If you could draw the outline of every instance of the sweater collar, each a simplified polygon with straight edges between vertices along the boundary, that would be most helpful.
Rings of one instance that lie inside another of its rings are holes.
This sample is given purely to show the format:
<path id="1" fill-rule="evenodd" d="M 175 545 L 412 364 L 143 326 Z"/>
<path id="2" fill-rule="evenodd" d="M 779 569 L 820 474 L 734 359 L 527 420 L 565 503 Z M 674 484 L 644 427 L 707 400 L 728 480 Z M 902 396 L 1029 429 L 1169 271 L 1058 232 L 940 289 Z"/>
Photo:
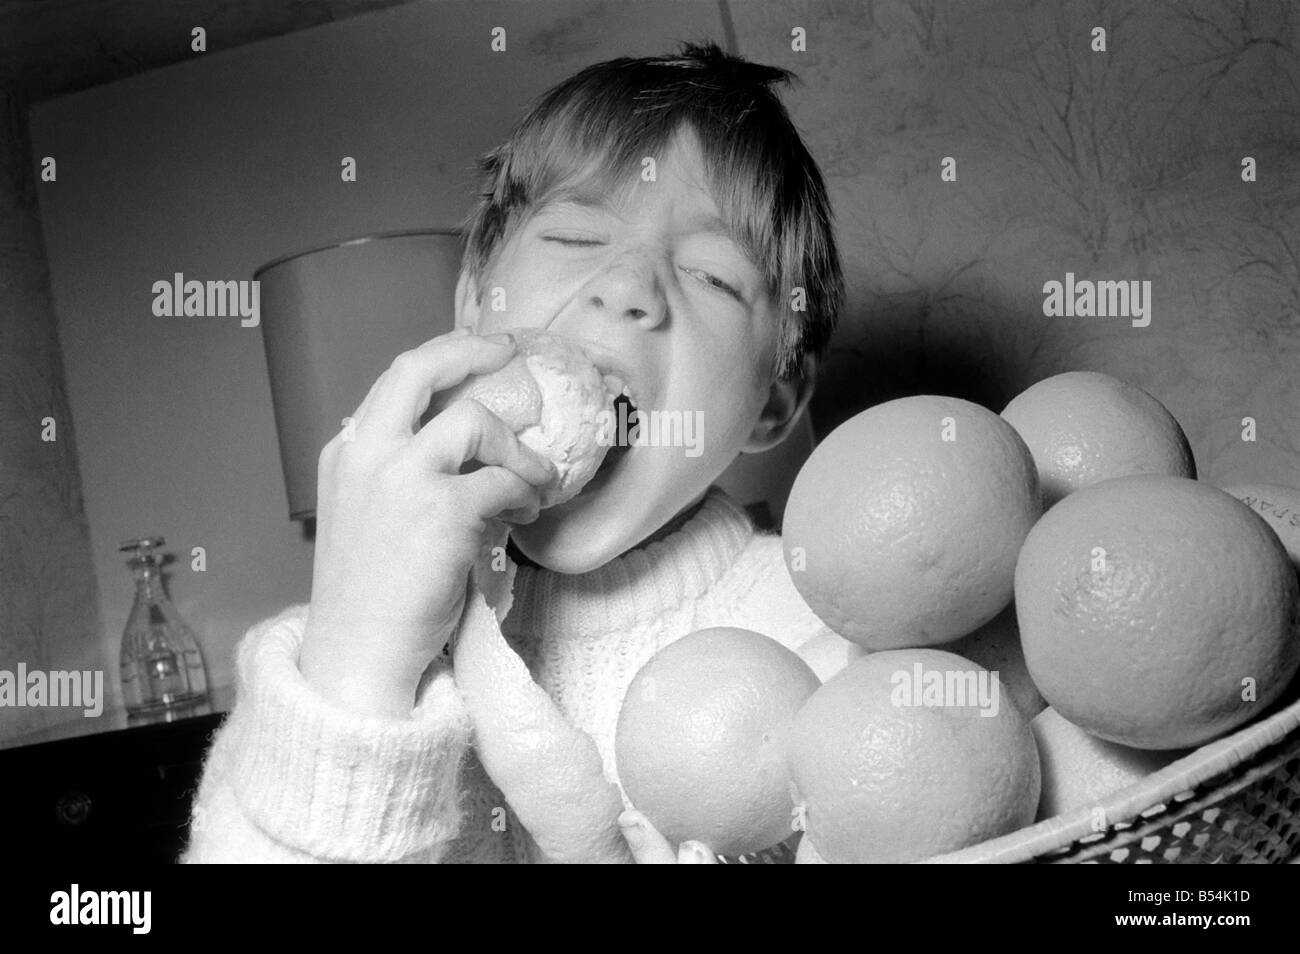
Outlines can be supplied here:
<path id="1" fill-rule="evenodd" d="M 537 567 L 519 566 L 516 571 L 513 602 L 503 628 L 508 632 L 543 638 L 553 632 L 572 639 L 634 628 L 659 617 L 706 592 L 734 562 L 755 531 L 748 513 L 717 486 L 711 487 L 695 513 L 678 530 L 659 540 L 632 550 L 587 573 L 565 574 Z"/>

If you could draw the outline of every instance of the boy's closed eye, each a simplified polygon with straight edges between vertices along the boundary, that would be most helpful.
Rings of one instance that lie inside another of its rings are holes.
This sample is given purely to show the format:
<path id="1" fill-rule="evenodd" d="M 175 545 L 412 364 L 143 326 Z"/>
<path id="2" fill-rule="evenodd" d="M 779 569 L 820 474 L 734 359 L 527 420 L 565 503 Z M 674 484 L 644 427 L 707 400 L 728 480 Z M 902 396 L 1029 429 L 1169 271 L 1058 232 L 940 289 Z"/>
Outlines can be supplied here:
<path id="1" fill-rule="evenodd" d="M 716 288 L 739 301 L 744 301 L 743 297 L 739 291 L 729 283 L 706 272 L 702 272 L 697 270 L 693 270 L 695 274 L 699 275 L 704 282 Z"/>
<path id="2" fill-rule="evenodd" d="M 728 280 L 704 269 L 684 265 L 679 267 L 686 273 L 694 276 L 706 286 L 743 303 L 746 299 L 738 287 L 741 283 Z M 546 234 L 540 237 L 545 242 L 575 248 L 594 247 L 606 244 L 603 240 L 574 236 Z"/>

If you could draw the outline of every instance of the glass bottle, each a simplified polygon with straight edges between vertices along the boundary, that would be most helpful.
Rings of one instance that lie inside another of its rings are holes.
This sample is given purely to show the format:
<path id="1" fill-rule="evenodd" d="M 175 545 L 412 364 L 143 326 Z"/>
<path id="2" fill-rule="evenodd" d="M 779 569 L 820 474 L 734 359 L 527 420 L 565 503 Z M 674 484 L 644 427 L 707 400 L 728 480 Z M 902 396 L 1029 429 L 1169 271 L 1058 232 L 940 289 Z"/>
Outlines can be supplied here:
<path id="1" fill-rule="evenodd" d="M 120 659 L 121 686 L 128 712 L 134 716 L 188 708 L 206 702 L 208 697 L 206 672 L 198 643 L 164 590 L 158 560 L 152 550 L 166 543 L 162 537 L 155 537 L 125 542 L 118 547 L 120 551 L 135 551 L 127 563 L 133 572 L 136 586 L 135 600 L 123 635 Z"/>

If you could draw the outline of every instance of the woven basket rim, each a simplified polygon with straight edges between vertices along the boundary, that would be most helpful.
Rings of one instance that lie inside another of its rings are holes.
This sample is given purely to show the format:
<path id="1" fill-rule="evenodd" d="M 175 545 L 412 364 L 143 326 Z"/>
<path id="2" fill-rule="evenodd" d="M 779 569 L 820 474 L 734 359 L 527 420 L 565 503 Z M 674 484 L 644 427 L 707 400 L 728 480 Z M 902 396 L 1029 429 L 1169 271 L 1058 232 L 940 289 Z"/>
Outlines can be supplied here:
<path id="1" fill-rule="evenodd" d="M 1094 813 L 1099 807 L 1112 829 L 1118 824 L 1136 823 L 1142 815 L 1221 777 L 1215 787 L 1232 784 L 1232 773 L 1267 748 L 1279 744 L 1292 735 L 1300 735 L 1300 698 L 1294 698 L 1297 684 L 1293 683 L 1286 695 L 1294 700 L 1274 714 L 1199 748 L 1154 773 L 1092 805 L 1087 805 L 997 838 L 953 852 L 924 859 L 922 864 L 1021 863 L 1066 849 L 1083 838 L 1098 835 L 1093 826 Z"/>
<path id="2" fill-rule="evenodd" d="M 1112 856 L 1117 852 L 1126 849 L 1131 853 L 1151 835 L 1164 832 L 1189 819 L 1203 817 L 1206 811 L 1221 805 L 1272 776 L 1277 770 L 1300 755 L 1300 732 L 1294 732 L 1277 745 L 1268 747 L 1258 756 L 1213 780 L 1217 784 L 1204 786 L 1197 792 L 1185 793 L 1164 806 L 1165 810 L 1146 813 L 1128 827 L 1109 831 L 1098 840 L 1075 845 L 1056 856 L 1034 859 L 1059 863 L 1079 863 Z M 1194 844 L 1190 846 L 1192 854 L 1200 854 L 1200 847 Z M 1177 841 L 1166 843 L 1173 847 L 1178 845 Z"/>

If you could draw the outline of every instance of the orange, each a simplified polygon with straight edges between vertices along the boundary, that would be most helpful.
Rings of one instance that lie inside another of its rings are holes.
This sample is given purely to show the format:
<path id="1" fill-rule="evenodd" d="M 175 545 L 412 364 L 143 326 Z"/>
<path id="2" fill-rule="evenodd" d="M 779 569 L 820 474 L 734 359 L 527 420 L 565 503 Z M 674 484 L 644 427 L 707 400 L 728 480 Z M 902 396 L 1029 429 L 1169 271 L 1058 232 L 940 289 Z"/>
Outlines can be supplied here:
<path id="1" fill-rule="evenodd" d="M 964 847 L 1020 828 L 1033 821 L 1040 790 L 1038 755 L 1028 722 L 1012 704 L 983 705 L 972 685 L 982 679 L 991 691 L 993 675 L 958 655 L 930 648 L 878 652 L 858 659 L 814 693 L 797 715 L 790 738 L 790 769 L 799 802 L 796 811 L 806 828 L 799 861 L 815 862 L 818 856 L 830 863 L 908 862 Z M 997 699 L 990 690 L 983 701 Z"/>
<path id="2" fill-rule="evenodd" d="M 785 754 L 786 733 L 795 714 L 820 683 L 814 673 L 796 654 L 764 635 L 741 629 L 720 627 L 693 632 L 657 652 L 635 676 L 625 696 L 616 730 L 615 751 L 619 780 L 629 800 L 669 841 L 698 840 L 720 855 L 740 855 L 769 848 L 793 835 L 792 803 Z"/>
<path id="3" fill-rule="evenodd" d="M 1262 516 L 1281 540 L 1298 572 L 1300 572 L 1300 489 L 1271 484 L 1236 484 L 1225 488 L 1226 492 L 1237 498 Z"/>
<path id="4" fill-rule="evenodd" d="M 1026 662 L 1040 693 L 1062 716 L 1096 736 L 1140 749 L 1169 749 L 1199 745 L 1253 718 L 1277 698 L 1300 664 L 1300 589 L 1284 548 L 1265 521 L 1224 491 L 1187 478 L 1139 475 L 1108 480 L 1072 493 L 1044 516 L 1026 539 L 1016 571 L 1015 601 Z"/>
<path id="5" fill-rule="evenodd" d="M 613 402 L 625 384 L 599 370 L 579 344 L 560 335 L 531 328 L 513 329 L 518 352 L 507 364 L 493 372 L 473 376 L 436 398 L 436 409 L 463 398 L 474 399 L 501 418 L 517 435 L 520 442 L 554 463 L 559 478 L 541 492 L 541 507 L 550 507 L 574 498 L 595 475 L 613 443 Z"/>
<path id="6" fill-rule="evenodd" d="M 1040 510 L 1036 471 L 1029 451 L 1010 425 L 982 406 L 948 396 L 917 396 L 886 402 L 856 415 L 830 433 L 805 462 L 791 490 L 784 517 L 783 549 L 792 580 L 812 610 L 836 633 L 869 649 L 940 644 L 966 635 L 995 616 L 1011 599 L 1016 554 Z"/>
<path id="7" fill-rule="evenodd" d="M 1026 719 L 1033 719 L 1046 705 L 1028 671 L 1021 646 L 1014 604 L 1009 605 L 993 619 L 969 635 L 945 645 L 944 650 L 966 658 L 988 670 L 998 672 L 1001 686 Z"/>
<path id="8" fill-rule="evenodd" d="M 1032 720 L 1031 726 L 1038 748 L 1042 772 L 1042 789 L 1037 816 L 1039 820 L 1054 817 L 1080 807 L 1098 807 L 1101 801 L 1185 755 L 1187 750 L 1159 751 L 1135 749 L 1096 738 L 1073 724 L 1049 707 Z"/>
<path id="9" fill-rule="evenodd" d="M 541 419 L 542 397 L 535 378 L 529 369 L 525 355 L 517 355 L 505 365 L 495 371 L 471 377 L 441 397 L 444 406 L 455 400 L 468 397 L 478 401 L 496 414 L 516 433 L 539 423 Z"/>
<path id="10" fill-rule="evenodd" d="M 1057 375 L 1034 384 L 1011 401 L 1001 414 L 1027 443 L 1039 472 L 1045 510 L 1073 491 L 1107 478 L 1147 473 L 1195 478 L 1196 471 L 1191 448 L 1178 422 L 1158 400 L 1140 388 L 1103 373 L 1076 371 Z"/>

